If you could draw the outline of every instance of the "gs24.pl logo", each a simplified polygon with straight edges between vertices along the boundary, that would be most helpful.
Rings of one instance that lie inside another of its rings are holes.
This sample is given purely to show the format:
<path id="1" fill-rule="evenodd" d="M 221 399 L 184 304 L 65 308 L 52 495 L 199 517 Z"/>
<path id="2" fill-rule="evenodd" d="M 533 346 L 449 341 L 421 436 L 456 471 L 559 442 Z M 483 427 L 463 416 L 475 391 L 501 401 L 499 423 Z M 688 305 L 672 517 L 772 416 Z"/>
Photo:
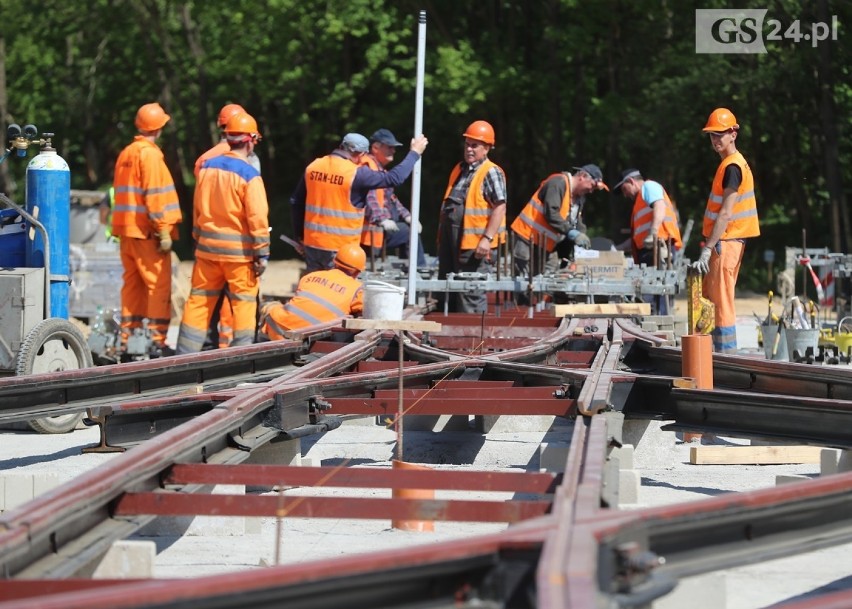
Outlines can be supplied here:
<path id="1" fill-rule="evenodd" d="M 766 19 L 767 9 L 696 9 L 695 14 L 695 43 L 696 53 L 715 54 L 755 54 L 766 53 L 765 41 L 789 41 L 795 43 L 807 43 L 816 48 L 820 42 L 838 40 L 839 21 L 836 15 L 832 16 L 831 22 L 806 22 L 796 19 L 787 25 L 776 19 Z"/>

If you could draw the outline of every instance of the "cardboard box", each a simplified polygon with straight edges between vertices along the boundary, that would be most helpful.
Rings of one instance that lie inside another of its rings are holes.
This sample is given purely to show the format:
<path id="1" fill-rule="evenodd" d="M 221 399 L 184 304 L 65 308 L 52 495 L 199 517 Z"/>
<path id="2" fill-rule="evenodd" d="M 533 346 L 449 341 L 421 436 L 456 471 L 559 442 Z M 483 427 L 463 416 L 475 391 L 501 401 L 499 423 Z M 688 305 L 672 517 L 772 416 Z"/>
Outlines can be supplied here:
<path id="1" fill-rule="evenodd" d="M 575 255 L 575 263 L 578 273 L 591 273 L 592 278 L 601 278 L 622 279 L 624 276 L 626 261 L 624 254 L 619 251 L 614 251 L 578 250 Z"/>

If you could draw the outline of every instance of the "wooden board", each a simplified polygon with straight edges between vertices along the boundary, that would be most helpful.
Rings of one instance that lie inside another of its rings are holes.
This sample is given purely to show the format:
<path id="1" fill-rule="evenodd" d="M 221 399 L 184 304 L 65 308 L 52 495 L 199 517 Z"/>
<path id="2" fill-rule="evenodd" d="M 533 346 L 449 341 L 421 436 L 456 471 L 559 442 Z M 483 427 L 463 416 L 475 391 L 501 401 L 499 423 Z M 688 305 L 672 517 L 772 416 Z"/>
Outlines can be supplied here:
<path id="1" fill-rule="evenodd" d="M 344 327 L 350 329 L 366 330 L 370 329 L 433 332 L 437 332 L 441 330 L 442 324 L 437 322 L 418 320 L 379 320 L 359 318 L 354 318 L 350 319 L 344 319 Z"/>
<path id="2" fill-rule="evenodd" d="M 697 446 L 690 449 L 690 464 L 699 464 L 746 465 L 753 464 L 819 464 L 822 447 L 814 446 Z"/>
<path id="3" fill-rule="evenodd" d="M 597 304 L 577 304 L 555 305 L 554 308 L 555 316 L 562 317 L 569 315 L 610 314 L 639 315 L 651 315 L 651 307 L 650 303 L 599 303 Z"/>

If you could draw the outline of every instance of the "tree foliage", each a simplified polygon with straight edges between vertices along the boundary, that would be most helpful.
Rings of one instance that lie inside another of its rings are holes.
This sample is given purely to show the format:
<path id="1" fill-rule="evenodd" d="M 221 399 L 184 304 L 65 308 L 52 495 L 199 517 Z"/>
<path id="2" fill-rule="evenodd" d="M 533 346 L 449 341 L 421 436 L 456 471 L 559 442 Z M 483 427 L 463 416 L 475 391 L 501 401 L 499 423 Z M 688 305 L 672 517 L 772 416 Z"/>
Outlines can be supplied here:
<path id="1" fill-rule="evenodd" d="M 158 100 L 173 117 L 160 141 L 177 184 L 186 216 L 190 218 L 193 160 L 215 141 L 215 117 L 222 104 L 238 101 L 257 117 L 264 138 L 259 148 L 275 232 L 289 232 L 289 196 L 307 162 L 335 147 L 345 132 L 390 128 L 404 142 L 413 134 L 417 14 L 424 7 L 428 17 L 424 127 L 431 144 L 424 157 L 421 211 L 427 250 L 433 251 L 438 208 L 451 166 L 460 158 L 461 133 L 472 120 L 485 119 L 495 126 L 498 142 L 492 156 L 507 171 L 512 219 L 547 174 L 590 162 L 601 165 L 610 184 L 629 166 L 663 183 L 676 201 L 683 219 L 694 218 L 698 227 L 717 159 L 699 129 L 716 106 L 731 107 L 743 126 L 737 143 L 755 171 L 763 236 L 748 248 L 745 267 L 763 270 L 762 251 L 800 243 L 805 229 L 809 246 L 847 251 L 852 235 L 848 210 L 852 116 L 852 47 L 847 41 L 852 5 L 837 1 L 749 0 L 745 8 L 762 8 L 786 26 L 798 20 L 804 33 L 814 21 L 838 23 L 838 38 L 817 44 L 788 38 L 768 43 L 766 55 L 708 55 L 695 53 L 695 8 L 726 8 L 721 0 L 690 5 L 669 0 L 603 0 L 591 3 L 571 0 L 457 2 L 364 0 L 308 2 L 293 0 L 94 0 L 84 5 L 42 0 L 37 11 L 20 0 L 0 0 L 0 123 L 33 123 L 56 134 L 57 149 L 70 163 L 74 188 L 104 188 L 111 180 L 115 157 L 133 137 L 133 115 L 140 104 Z M 620 241 L 632 206 L 617 193 L 591 195 L 585 216 L 592 233 Z M 14 196 L 22 177 L 21 165 L 0 165 L 0 187 Z M 695 255 L 700 229 L 695 231 L 687 253 Z M 274 257 L 293 255 L 276 241 Z"/>

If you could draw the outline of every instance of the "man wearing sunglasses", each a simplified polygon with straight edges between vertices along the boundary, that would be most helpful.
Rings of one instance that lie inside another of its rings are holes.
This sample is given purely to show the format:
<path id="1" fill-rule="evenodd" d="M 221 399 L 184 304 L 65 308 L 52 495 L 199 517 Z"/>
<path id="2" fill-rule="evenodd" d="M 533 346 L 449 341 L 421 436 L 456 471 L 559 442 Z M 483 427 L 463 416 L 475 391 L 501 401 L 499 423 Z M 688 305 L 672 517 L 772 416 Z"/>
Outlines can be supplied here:
<path id="1" fill-rule="evenodd" d="M 737 350 L 735 300 L 735 287 L 743 257 L 746 239 L 759 236 L 760 232 L 754 189 L 754 178 L 748 163 L 736 147 L 739 126 L 733 113 L 726 108 L 718 108 L 711 113 L 703 130 L 710 138 L 711 147 L 717 152 L 722 160 L 715 174 L 703 221 L 703 232 L 705 243 L 698 260 L 693 263 L 693 268 L 705 275 L 703 283 L 703 295 L 714 303 L 716 326 L 712 334 L 715 352 L 732 353 Z"/>

